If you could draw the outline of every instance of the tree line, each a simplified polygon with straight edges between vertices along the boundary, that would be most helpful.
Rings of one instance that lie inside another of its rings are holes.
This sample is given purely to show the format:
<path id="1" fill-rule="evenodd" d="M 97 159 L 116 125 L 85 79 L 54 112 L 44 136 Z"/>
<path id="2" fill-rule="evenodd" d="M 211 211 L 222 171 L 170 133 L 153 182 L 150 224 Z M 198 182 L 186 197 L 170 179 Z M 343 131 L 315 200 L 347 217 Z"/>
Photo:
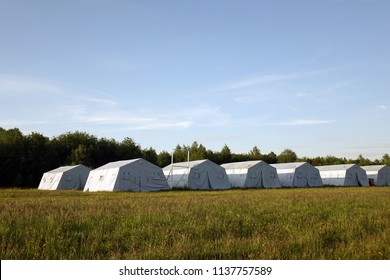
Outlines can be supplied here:
<path id="1" fill-rule="evenodd" d="M 143 148 L 131 138 L 128 137 L 121 141 L 105 138 L 98 138 L 85 132 L 68 132 L 52 138 L 47 137 L 37 132 L 23 134 L 18 128 L 4 129 L 0 127 L 0 187 L 24 187 L 29 188 L 38 186 L 43 173 L 60 166 L 82 164 L 94 169 L 109 162 L 138 158 L 143 158 L 160 167 L 165 167 L 171 163 L 171 152 L 163 151 L 157 153 L 153 147 Z M 195 141 L 190 145 L 177 145 L 174 150 L 174 162 L 187 161 L 189 151 L 190 160 L 208 159 L 218 164 L 251 160 L 262 160 L 270 164 L 303 161 L 319 166 L 320 165 L 343 164 L 352 163 L 363 165 L 383 164 L 390 165 L 390 154 L 384 154 L 382 158 L 373 161 L 365 158 L 361 155 L 355 160 L 331 156 L 310 158 L 300 158 L 290 149 L 285 149 L 278 155 L 272 152 L 263 155 L 257 145 L 247 153 L 234 154 L 226 144 L 220 151 L 213 151 Z"/>

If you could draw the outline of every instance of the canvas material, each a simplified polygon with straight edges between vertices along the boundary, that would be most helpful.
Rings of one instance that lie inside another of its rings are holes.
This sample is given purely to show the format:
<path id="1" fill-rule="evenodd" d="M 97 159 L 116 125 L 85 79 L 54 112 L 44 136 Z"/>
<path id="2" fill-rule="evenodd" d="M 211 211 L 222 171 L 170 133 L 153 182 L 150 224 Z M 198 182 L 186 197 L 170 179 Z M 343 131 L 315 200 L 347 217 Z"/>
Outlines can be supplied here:
<path id="1" fill-rule="evenodd" d="M 206 190 L 229 189 L 230 185 L 226 172 L 222 167 L 213 162 L 209 160 L 201 160 L 199 161 L 181 162 L 166 166 L 163 171 L 169 183 L 172 188 L 187 188 L 201 190 Z"/>
<path id="2" fill-rule="evenodd" d="M 91 171 L 90 175 L 88 178 L 84 191 L 122 191 L 147 192 L 165 190 L 171 190 L 170 186 L 169 186 L 161 168 L 143 159 L 138 159 L 134 160 L 124 161 L 110 163 L 106 165 Z"/>
<path id="3" fill-rule="evenodd" d="M 83 190 L 85 186 L 90 170 L 89 168 L 83 165 L 78 165 L 76 166 L 68 166 L 60 167 L 51 171 L 44 173 L 40 183 L 37 189 L 48 190 Z"/>
<path id="4" fill-rule="evenodd" d="M 229 164 L 224 164 L 220 166 L 224 167 L 228 176 L 231 186 L 237 188 L 273 188 L 280 187 L 279 177 L 275 168 L 262 161 L 249 161 L 245 162 L 240 162 Z"/>
<path id="5" fill-rule="evenodd" d="M 270 166 L 276 167 L 280 182 L 283 187 L 319 187 L 323 185 L 323 182 L 320 175 L 319 170 L 310 164 L 305 162 L 299 163 L 274 164 Z"/>

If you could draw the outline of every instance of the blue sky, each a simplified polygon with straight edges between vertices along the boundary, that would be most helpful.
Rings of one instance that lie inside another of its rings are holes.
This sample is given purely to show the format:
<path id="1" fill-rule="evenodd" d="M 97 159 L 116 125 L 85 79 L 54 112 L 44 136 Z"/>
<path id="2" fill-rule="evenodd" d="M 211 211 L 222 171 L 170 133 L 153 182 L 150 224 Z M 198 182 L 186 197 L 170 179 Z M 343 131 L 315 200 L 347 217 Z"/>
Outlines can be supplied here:
<path id="1" fill-rule="evenodd" d="M 159 151 L 172 149 L 178 144 L 190 145 L 194 140 L 217 152 L 226 144 L 235 153 L 247 153 L 256 145 L 264 154 L 273 151 L 277 154 L 288 147 L 302 157 L 333 155 L 355 159 L 359 154 L 374 159 L 390 152 L 390 88 L 389 84 L 390 64 L 390 2 L 386 0 L 302 0 L 178 1 L 85 0 L 76 1 L 24 0 L 0 0 L 0 127 L 7 128 L 19 127 L 25 133 L 36 131 L 50 137 L 70 131 L 82 130 L 93 135 L 121 140 L 129 136 L 144 148 L 152 147 Z"/>

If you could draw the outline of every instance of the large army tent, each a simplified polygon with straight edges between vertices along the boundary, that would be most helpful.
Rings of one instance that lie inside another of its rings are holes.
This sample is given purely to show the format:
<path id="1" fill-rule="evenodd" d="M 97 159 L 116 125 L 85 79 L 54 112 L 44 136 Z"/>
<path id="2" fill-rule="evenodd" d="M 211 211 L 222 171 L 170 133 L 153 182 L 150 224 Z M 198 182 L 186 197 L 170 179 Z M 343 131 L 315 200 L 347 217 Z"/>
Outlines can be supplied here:
<path id="1" fill-rule="evenodd" d="M 367 177 L 373 181 L 373 185 L 380 186 L 390 186 L 390 167 L 385 165 L 374 165 L 372 166 L 362 166 L 362 168 L 366 171 Z"/>
<path id="2" fill-rule="evenodd" d="M 83 165 L 78 165 L 74 166 L 63 166 L 50 171 L 44 173 L 40 182 L 38 189 L 43 190 L 83 190 L 87 180 L 90 170 L 89 168 Z"/>
<path id="3" fill-rule="evenodd" d="M 277 173 L 276 169 L 263 161 L 259 160 L 260 161 L 249 161 L 230 163 L 220 165 L 226 170 L 226 171 L 231 187 L 236 188 L 276 188 L 281 186 Z"/>
<path id="4" fill-rule="evenodd" d="M 367 186 L 369 185 L 367 176 L 365 170 L 355 164 L 340 164 L 342 165 L 337 165 L 317 166 L 320 172 L 321 177 L 325 185 L 344 186 Z"/>
<path id="5" fill-rule="evenodd" d="M 226 172 L 224 168 L 209 160 L 205 159 L 206 160 L 200 160 L 176 163 L 174 163 L 163 168 L 163 171 L 167 179 L 169 185 L 173 188 L 185 188 L 206 190 L 225 189 L 229 189 L 230 187 L 229 181 Z"/>
<path id="6" fill-rule="evenodd" d="M 295 162 L 293 163 L 289 163 L 271 164 L 271 166 L 276 168 L 279 178 L 280 182 L 283 187 L 318 187 L 323 185 L 318 169 L 308 163 L 304 162 Z"/>
<path id="7" fill-rule="evenodd" d="M 84 191 L 140 191 L 144 192 L 164 190 L 171 190 L 164 175 L 161 168 L 143 159 L 139 158 L 138 159 L 118 161 L 109 163 L 91 171 L 86 184 Z"/>

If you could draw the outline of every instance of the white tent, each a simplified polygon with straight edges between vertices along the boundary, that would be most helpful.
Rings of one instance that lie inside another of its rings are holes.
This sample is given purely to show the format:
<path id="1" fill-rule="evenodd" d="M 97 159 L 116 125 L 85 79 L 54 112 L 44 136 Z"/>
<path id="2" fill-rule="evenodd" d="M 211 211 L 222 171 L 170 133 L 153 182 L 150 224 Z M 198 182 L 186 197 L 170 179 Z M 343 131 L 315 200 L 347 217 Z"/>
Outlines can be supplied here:
<path id="1" fill-rule="evenodd" d="M 362 166 L 362 167 L 366 172 L 368 178 L 372 180 L 373 180 L 373 185 L 380 186 L 390 186 L 390 167 L 385 165 L 375 165 L 371 166 Z"/>
<path id="2" fill-rule="evenodd" d="M 318 169 L 308 163 L 304 162 L 295 162 L 293 163 L 289 163 L 271 164 L 271 166 L 276 168 L 279 178 L 280 182 L 283 187 L 318 187 L 323 185 Z"/>
<path id="3" fill-rule="evenodd" d="M 63 166 L 47 172 L 43 174 L 42 178 L 38 187 L 38 189 L 43 190 L 83 190 L 87 180 L 90 170 L 89 168 L 83 165 L 77 165 L 75 166 Z"/>
<path id="4" fill-rule="evenodd" d="M 230 163 L 220 165 L 225 169 L 231 186 L 235 188 L 274 188 L 281 187 L 277 173 L 276 169 L 265 162 L 260 160 L 256 161 L 249 161 Z"/>
<path id="5" fill-rule="evenodd" d="M 173 188 L 185 188 L 206 190 L 225 189 L 229 189 L 230 187 L 229 181 L 226 172 L 224 168 L 209 160 L 205 159 L 206 160 L 202 160 L 192 161 L 186 162 L 174 163 L 163 168 L 163 171 L 168 181 L 168 184 Z"/>
<path id="6" fill-rule="evenodd" d="M 340 164 L 342 165 L 337 165 L 317 166 L 320 172 L 321 177 L 325 185 L 344 186 L 367 186 L 369 185 L 367 176 L 365 170 L 355 164 Z"/>
<path id="7" fill-rule="evenodd" d="M 112 162 L 91 171 L 86 184 L 84 191 L 141 191 L 146 192 L 164 190 L 171 190 L 164 175 L 161 168 L 143 159 L 139 159 L 127 160 Z"/>

